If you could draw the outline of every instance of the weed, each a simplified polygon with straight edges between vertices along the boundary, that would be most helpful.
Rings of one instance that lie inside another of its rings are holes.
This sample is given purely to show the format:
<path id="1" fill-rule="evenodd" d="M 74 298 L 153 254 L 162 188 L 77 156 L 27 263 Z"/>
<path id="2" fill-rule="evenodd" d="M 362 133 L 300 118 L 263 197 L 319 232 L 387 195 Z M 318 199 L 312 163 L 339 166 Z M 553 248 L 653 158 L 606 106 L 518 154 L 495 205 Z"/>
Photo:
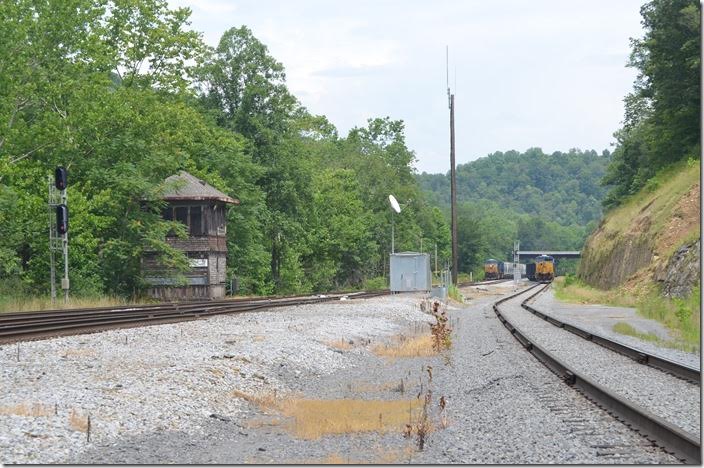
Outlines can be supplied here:
<path id="1" fill-rule="evenodd" d="M 448 287 L 448 297 L 460 303 L 464 303 L 464 297 L 460 292 L 456 285 L 452 284 L 451 283 Z"/>
<path id="2" fill-rule="evenodd" d="M 431 314 L 436 319 L 436 323 L 431 325 L 431 332 L 433 339 L 433 348 L 437 353 L 444 349 L 448 349 L 451 345 L 451 329 L 448 324 L 448 318 L 445 310 L 441 306 L 440 302 L 434 301 Z"/>
<path id="3" fill-rule="evenodd" d="M 390 358 L 413 357 L 431 356 L 437 353 L 435 349 L 433 335 L 423 335 L 411 337 L 407 337 L 404 335 L 398 335 L 391 343 L 381 344 L 373 347 L 372 350 L 377 356 Z"/>
<path id="4" fill-rule="evenodd" d="M 347 340 L 341 337 L 340 340 L 323 341 L 324 344 L 331 348 L 342 350 L 351 350 L 354 346 L 354 342 L 351 340 Z"/>

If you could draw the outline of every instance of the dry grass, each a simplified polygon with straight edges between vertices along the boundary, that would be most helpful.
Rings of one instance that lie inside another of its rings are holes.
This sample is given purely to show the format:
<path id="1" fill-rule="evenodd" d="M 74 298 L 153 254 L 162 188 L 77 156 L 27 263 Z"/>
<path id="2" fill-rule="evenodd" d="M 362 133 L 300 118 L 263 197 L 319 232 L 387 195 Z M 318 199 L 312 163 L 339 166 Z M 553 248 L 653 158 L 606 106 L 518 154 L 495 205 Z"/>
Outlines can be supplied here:
<path id="1" fill-rule="evenodd" d="M 266 410 L 274 409 L 288 419 L 281 425 L 298 438 L 312 440 L 327 435 L 366 432 L 401 432 L 409 422 L 416 420 L 423 403 L 421 400 L 369 400 L 347 399 L 323 400 L 282 397 L 271 395 L 252 396 L 236 390 L 231 395 L 247 400 Z M 261 425 L 271 425 L 279 421 L 269 420 Z"/>
<path id="2" fill-rule="evenodd" d="M 324 341 L 322 343 L 331 348 L 342 350 L 349 350 L 354 348 L 354 344 L 343 338 L 338 339 L 340 340 Z"/>
<path id="3" fill-rule="evenodd" d="M 294 419 L 293 424 L 293 431 L 296 436 L 303 439 L 317 439 L 324 435 L 366 432 L 400 432 L 408 421 L 414 418 L 421 405 L 420 400 L 362 400 L 341 399 L 337 400 L 290 400 L 283 408 L 283 414 Z"/>
<path id="4" fill-rule="evenodd" d="M 10 297 L 0 298 L 0 313 L 7 312 L 41 311 L 48 310 L 74 308 L 84 308 L 105 307 L 129 305 L 143 304 L 147 302 L 134 301 L 130 301 L 123 298 L 110 296 L 94 298 L 70 298 L 69 303 L 65 305 L 62 298 L 58 298 L 55 304 L 52 304 L 50 298 L 46 297 Z"/>
<path id="5" fill-rule="evenodd" d="M 280 397 L 275 393 L 271 394 L 257 395 L 251 395 L 235 389 L 230 392 L 232 396 L 243 399 L 264 409 L 279 409 L 281 405 L 285 400 Z"/>
<path id="6" fill-rule="evenodd" d="M 51 416 L 55 414 L 55 408 L 53 405 L 49 405 L 36 403 L 22 403 L 14 405 L 0 405 L 0 415 L 12 415 L 28 417 L 40 417 Z"/>
<path id="7" fill-rule="evenodd" d="M 69 414 L 69 425 L 73 430 L 83 432 L 87 432 L 89 427 L 88 416 L 80 413 L 72 409 Z"/>
<path id="8" fill-rule="evenodd" d="M 438 353 L 434 348 L 434 341 L 432 335 L 424 335 L 408 337 L 404 335 L 399 335 L 389 343 L 381 344 L 373 347 L 372 350 L 377 356 L 390 358 L 434 356 Z"/>

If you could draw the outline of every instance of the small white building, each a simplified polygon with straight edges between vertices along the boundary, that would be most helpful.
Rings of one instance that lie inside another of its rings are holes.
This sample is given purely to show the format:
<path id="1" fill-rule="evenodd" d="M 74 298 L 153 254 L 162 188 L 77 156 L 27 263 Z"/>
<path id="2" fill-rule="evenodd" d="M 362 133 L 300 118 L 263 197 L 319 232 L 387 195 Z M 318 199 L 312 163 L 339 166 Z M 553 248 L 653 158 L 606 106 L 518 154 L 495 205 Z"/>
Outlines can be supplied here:
<path id="1" fill-rule="evenodd" d="M 408 252 L 390 254 L 390 291 L 395 292 L 418 291 L 431 291 L 432 279 L 430 265 L 430 255 L 425 253 Z"/>

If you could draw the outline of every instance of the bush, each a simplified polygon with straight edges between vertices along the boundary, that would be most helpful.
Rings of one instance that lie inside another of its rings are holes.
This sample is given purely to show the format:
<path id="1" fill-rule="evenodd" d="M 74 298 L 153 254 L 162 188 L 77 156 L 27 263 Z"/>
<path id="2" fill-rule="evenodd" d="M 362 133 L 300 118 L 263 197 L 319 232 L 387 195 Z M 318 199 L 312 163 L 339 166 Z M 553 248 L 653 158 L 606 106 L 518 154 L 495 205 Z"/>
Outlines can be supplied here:
<path id="1" fill-rule="evenodd" d="M 386 277 L 381 276 L 381 277 L 370 278 L 365 280 L 363 284 L 363 289 L 369 291 L 388 289 L 389 285 L 388 280 Z"/>
<path id="2" fill-rule="evenodd" d="M 566 287 L 567 287 L 577 282 L 577 277 L 571 274 L 567 274 L 566 276 L 565 274 L 564 285 Z"/>

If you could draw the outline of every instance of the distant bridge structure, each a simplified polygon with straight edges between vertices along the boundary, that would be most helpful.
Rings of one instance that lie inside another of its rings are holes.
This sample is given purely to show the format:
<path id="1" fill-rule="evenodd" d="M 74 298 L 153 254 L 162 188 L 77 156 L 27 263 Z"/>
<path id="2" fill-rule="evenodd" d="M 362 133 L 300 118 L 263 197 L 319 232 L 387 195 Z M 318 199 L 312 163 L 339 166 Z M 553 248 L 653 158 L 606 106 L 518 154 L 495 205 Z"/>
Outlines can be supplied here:
<path id="1" fill-rule="evenodd" d="M 560 258 L 566 259 L 575 258 L 581 258 L 581 251 L 518 251 L 517 254 L 522 258 L 526 257 L 530 258 L 534 258 L 540 255 L 546 255 L 551 256 L 557 259 Z"/>

